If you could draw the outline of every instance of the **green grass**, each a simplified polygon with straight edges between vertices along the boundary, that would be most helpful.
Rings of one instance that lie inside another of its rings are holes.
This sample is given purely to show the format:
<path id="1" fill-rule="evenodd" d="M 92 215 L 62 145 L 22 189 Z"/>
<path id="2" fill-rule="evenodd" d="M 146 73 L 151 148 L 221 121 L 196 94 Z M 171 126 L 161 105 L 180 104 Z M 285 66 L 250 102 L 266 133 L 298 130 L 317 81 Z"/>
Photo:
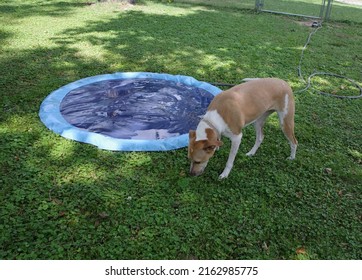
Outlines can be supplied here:
<path id="1" fill-rule="evenodd" d="M 89 76 L 120 71 L 143 71 L 190 75 L 200 80 L 231 83 L 238 83 L 242 78 L 275 76 L 287 80 L 295 91 L 304 87 L 296 72 L 302 48 L 310 30 L 295 18 L 255 13 L 251 10 L 220 6 L 144 1 L 133 7 L 116 3 L 87 5 L 79 1 L 16 0 L 0 2 L 0 39 L 0 187 L 0 259 L 362 259 L 361 219 L 362 145 L 361 100 L 343 100 L 325 97 L 309 91 L 296 95 L 296 136 L 299 142 L 296 161 L 285 161 L 290 149 L 280 130 L 276 118 L 272 117 L 265 127 L 265 140 L 255 157 L 247 158 L 244 154 L 253 146 L 254 128 L 248 127 L 233 169 L 228 179 L 219 182 L 218 177 L 224 167 L 230 147 L 228 140 L 211 161 L 202 177 L 193 178 L 188 175 L 187 148 L 166 152 L 111 152 L 65 139 L 48 130 L 38 119 L 39 104 L 52 91 L 70 82 Z M 334 72 L 361 82 L 362 50 L 362 27 L 359 21 L 342 19 L 328 23 L 314 35 L 303 60 L 303 73 L 308 76 L 315 70 Z M 357 90 L 344 81 L 320 77 L 314 83 L 319 89 L 357 96 Z M 345 14 L 361 12 L 360 8 L 340 5 Z"/>

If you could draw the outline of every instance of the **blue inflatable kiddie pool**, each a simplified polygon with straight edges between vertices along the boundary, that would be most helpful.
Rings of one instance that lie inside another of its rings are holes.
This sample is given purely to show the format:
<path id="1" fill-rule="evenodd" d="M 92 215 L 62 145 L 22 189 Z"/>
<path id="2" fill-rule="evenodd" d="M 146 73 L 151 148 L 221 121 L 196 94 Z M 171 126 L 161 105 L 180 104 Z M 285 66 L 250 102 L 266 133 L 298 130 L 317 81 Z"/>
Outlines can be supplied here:
<path id="1" fill-rule="evenodd" d="M 39 115 L 41 120 L 49 129 L 66 138 L 81 142 L 92 144 L 102 149 L 121 151 L 165 151 L 185 147 L 188 143 L 188 130 L 196 128 L 201 116 L 205 113 L 208 106 L 215 95 L 222 91 L 218 88 L 205 82 L 201 82 L 188 76 L 139 72 L 133 73 L 117 73 L 94 76 L 79 80 L 64 86 L 52 92 L 41 104 Z"/>

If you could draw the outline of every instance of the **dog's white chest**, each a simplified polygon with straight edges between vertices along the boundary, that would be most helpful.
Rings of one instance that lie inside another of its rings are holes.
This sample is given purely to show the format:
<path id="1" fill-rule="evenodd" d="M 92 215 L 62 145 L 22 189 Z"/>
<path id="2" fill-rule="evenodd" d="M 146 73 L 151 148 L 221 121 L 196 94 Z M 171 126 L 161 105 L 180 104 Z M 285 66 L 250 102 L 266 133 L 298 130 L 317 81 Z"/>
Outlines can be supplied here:
<path id="1" fill-rule="evenodd" d="M 229 138 L 231 138 L 233 135 L 227 124 L 225 122 L 221 116 L 216 110 L 211 110 L 213 111 L 207 111 L 203 118 L 204 119 L 213 124 L 213 125 L 217 130 L 217 131 L 220 135 L 222 134 Z M 196 141 L 203 140 L 207 140 L 206 129 L 211 127 L 205 122 L 200 122 L 196 130 Z"/>

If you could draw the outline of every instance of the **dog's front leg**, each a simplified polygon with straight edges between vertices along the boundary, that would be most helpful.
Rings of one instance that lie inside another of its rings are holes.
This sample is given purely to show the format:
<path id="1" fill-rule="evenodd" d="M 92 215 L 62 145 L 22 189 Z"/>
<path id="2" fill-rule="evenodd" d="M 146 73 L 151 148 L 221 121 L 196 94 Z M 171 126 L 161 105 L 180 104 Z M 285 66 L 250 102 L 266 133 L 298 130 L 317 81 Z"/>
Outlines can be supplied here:
<path id="1" fill-rule="evenodd" d="M 242 137 L 242 133 L 238 134 L 240 135 L 234 135 L 230 138 L 231 140 L 231 148 L 227 163 L 224 170 L 221 175 L 220 173 L 219 179 L 222 179 L 227 178 L 233 166 L 233 163 L 234 161 L 240 145 Z"/>

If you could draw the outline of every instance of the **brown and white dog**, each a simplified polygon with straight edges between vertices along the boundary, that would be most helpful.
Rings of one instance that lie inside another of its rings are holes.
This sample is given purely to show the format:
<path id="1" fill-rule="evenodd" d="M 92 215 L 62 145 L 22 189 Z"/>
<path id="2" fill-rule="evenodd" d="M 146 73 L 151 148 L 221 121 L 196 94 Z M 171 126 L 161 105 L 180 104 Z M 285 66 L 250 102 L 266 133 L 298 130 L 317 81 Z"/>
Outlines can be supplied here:
<path id="1" fill-rule="evenodd" d="M 253 147 L 246 155 L 253 156 L 258 149 L 264 138 L 263 129 L 264 124 L 268 116 L 273 112 L 277 112 L 279 117 L 279 121 L 283 131 L 290 144 L 291 152 L 289 159 L 294 159 L 296 154 L 297 141 L 294 135 L 294 117 L 295 107 L 293 93 L 288 83 L 280 79 L 274 78 L 251 79 L 251 80 L 231 88 L 215 96 L 210 104 L 206 113 L 198 125 L 196 131 L 192 130 L 189 133 L 189 137 L 188 156 L 191 161 L 190 174 L 196 176 L 202 174 L 214 152 L 223 144 L 220 140 L 222 134 L 231 140 L 231 150 L 224 170 L 219 177 L 221 179 L 226 178 L 230 172 L 242 138 L 242 129 L 249 124 L 254 124 L 256 131 L 256 141 Z"/>

